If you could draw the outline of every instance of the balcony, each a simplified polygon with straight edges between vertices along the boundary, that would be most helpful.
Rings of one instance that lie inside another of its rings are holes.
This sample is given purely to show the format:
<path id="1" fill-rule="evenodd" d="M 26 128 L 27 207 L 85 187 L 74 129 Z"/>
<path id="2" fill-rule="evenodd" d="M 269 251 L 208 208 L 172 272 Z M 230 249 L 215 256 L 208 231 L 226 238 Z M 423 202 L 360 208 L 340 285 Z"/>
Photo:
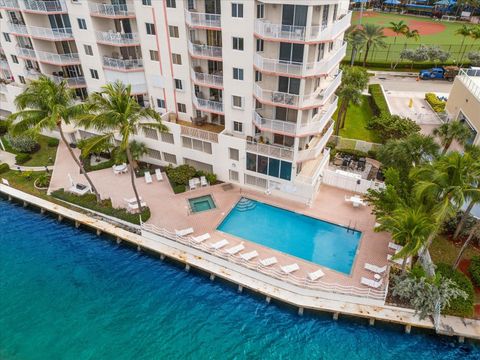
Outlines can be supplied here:
<path id="1" fill-rule="evenodd" d="M 316 134 L 321 133 L 335 112 L 338 104 L 338 97 L 335 96 L 334 100 L 329 104 L 325 105 L 320 112 L 319 112 L 309 121 L 301 124 L 297 131 L 297 136 L 304 136 Z"/>
<path id="2" fill-rule="evenodd" d="M 222 132 L 225 129 L 224 126 L 211 123 L 206 123 L 200 126 L 187 121 L 177 120 L 177 123 L 180 124 L 181 129 L 181 134 L 186 136 L 208 141 L 211 142 L 218 143 L 218 134 Z"/>
<path id="3" fill-rule="evenodd" d="M 9 70 L 9 68 L 8 61 L 5 59 L 0 59 L 0 69 Z"/>
<path id="4" fill-rule="evenodd" d="M 480 101 L 480 70 L 476 69 L 461 69 L 457 77 L 472 94 L 475 97 Z"/>
<path id="5" fill-rule="evenodd" d="M 277 74 L 284 74 L 299 77 L 303 77 L 314 76 L 324 74 L 328 74 L 334 66 L 338 65 L 346 53 L 346 42 L 333 55 L 326 59 L 316 62 L 308 63 L 288 62 L 277 59 L 263 58 L 260 54 L 256 53 L 254 57 L 254 64 L 256 68 L 263 72 Z"/>
<path id="6" fill-rule="evenodd" d="M 300 103 L 301 98 L 299 95 L 286 93 L 277 91 L 268 90 L 262 89 L 257 82 L 254 86 L 254 95 L 260 102 L 264 103 L 268 103 L 273 105 L 277 105 L 289 107 L 298 108 Z"/>
<path id="7" fill-rule="evenodd" d="M 296 132 L 296 122 L 291 122 L 285 121 L 265 118 L 260 114 L 256 111 L 253 111 L 253 122 L 260 130 L 265 131 L 282 134 L 290 136 L 295 136 Z"/>
<path id="8" fill-rule="evenodd" d="M 191 78 L 195 84 L 202 86 L 211 87 L 216 88 L 223 89 L 223 76 L 221 75 L 217 75 L 200 72 L 197 72 L 193 69 L 191 69 Z"/>
<path id="9" fill-rule="evenodd" d="M 263 155 L 270 157 L 274 157 L 285 160 L 293 161 L 294 153 L 293 149 L 286 147 L 274 145 L 263 144 L 255 142 L 251 142 L 247 141 L 246 146 L 246 151 L 255 153 Z"/>
<path id="10" fill-rule="evenodd" d="M 103 64 L 104 68 L 107 68 L 113 70 L 125 72 L 134 71 L 143 71 L 143 59 L 134 59 L 126 60 L 104 57 L 103 60 Z"/>
<path id="11" fill-rule="evenodd" d="M 344 15 L 340 16 L 338 20 L 326 27 L 322 26 L 312 26 L 310 34 L 309 41 L 331 41 L 335 39 L 344 32 L 350 27 L 351 23 L 352 12 L 350 11 Z"/>
<path id="12" fill-rule="evenodd" d="M 213 29 L 220 30 L 221 28 L 221 14 L 200 13 L 189 11 L 186 8 L 185 13 L 186 24 L 192 27 L 196 27 Z"/>
<path id="13" fill-rule="evenodd" d="M 334 93 L 341 83 L 342 75 L 342 71 L 340 71 L 337 75 L 336 74 L 326 87 L 320 89 L 309 95 L 304 97 L 302 104 L 302 106 L 307 107 L 314 107 L 320 105 L 324 105 L 328 100 Z M 326 79 L 321 81 L 327 81 Z"/>
<path id="14" fill-rule="evenodd" d="M 96 38 L 98 43 L 116 46 L 133 46 L 140 45 L 140 41 L 138 37 L 138 33 L 132 33 L 106 32 L 96 31 Z"/>
<path id="15" fill-rule="evenodd" d="M 315 136 L 308 144 L 308 148 L 304 150 L 300 150 L 297 155 L 297 162 L 302 162 L 314 159 L 318 157 L 322 152 L 331 136 L 334 130 L 334 125 L 333 121 L 331 121 L 326 131 L 321 135 Z"/>
<path id="16" fill-rule="evenodd" d="M 19 4 L 17 0 L 0 0 L 0 9 L 13 10 L 19 10 L 20 8 Z"/>
<path id="17" fill-rule="evenodd" d="M 68 65 L 76 65 L 80 64 L 79 53 L 61 54 L 53 53 L 42 51 L 36 51 L 39 61 L 55 65 L 61 65 L 59 66 Z"/>
<path id="18" fill-rule="evenodd" d="M 325 148 L 320 156 L 315 159 L 302 163 L 302 169 L 295 179 L 295 182 L 303 185 L 307 185 L 314 186 L 325 168 L 328 164 L 330 156 L 330 150 L 327 148 Z"/>
<path id="19" fill-rule="evenodd" d="M 67 11 L 66 5 L 63 0 L 49 1 L 22 0 L 21 1 L 23 10 L 26 12 L 39 13 L 51 14 L 60 13 L 66 13 Z"/>
<path id="20" fill-rule="evenodd" d="M 222 114 L 224 113 L 224 109 L 223 102 L 219 101 L 212 100 L 208 100 L 203 98 L 201 93 L 197 94 L 198 95 L 192 94 L 192 96 L 193 102 L 196 109 L 204 111 Z"/>
<path id="21" fill-rule="evenodd" d="M 37 60 L 37 56 L 35 51 L 32 49 L 21 47 L 17 47 L 17 53 L 19 57 L 24 58 L 35 61 Z"/>
<path id="22" fill-rule="evenodd" d="M 204 44 L 195 44 L 189 41 L 188 45 L 191 56 L 200 58 L 213 59 L 219 61 L 221 61 L 222 57 L 222 47 L 215 46 L 211 46 Z"/>
<path id="23" fill-rule="evenodd" d="M 89 3 L 89 7 L 91 16 L 115 19 L 126 18 L 135 18 L 135 13 L 125 4 L 118 4 L 114 5 L 106 4 L 93 3 Z"/>
<path id="24" fill-rule="evenodd" d="M 56 41 L 64 41 L 73 40 L 72 29 L 70 28 L 50 28 L 44 27 L 26 26 L 21 24 L 17 24 L 9 23 L 9 28 L 11 33 L 26 36 L 30 36 L 34 38 Z"/>

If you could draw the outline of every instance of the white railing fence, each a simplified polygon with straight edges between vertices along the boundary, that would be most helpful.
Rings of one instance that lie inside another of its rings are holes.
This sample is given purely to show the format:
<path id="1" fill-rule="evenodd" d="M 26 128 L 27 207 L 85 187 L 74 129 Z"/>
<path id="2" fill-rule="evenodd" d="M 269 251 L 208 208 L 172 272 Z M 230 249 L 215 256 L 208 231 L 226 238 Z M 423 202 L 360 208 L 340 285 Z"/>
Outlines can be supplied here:
<path id="1" fill-rule="evenodd" d="M 353 177 L 351 177 L 327 168 L 323 173 L 323 183 L 330 186 L 339 188 L 358 193 L 366 194 L 369 189 L 383 189 L 385 186 L 383 182 L 372 180 L 360 179 Z"/>
<path id="2" fill-rule="evenodd" d="M 336 148 L 340 150 L 343 149 L 347 149 L 361 151 L 366 153 L 371 150 L 374 151 L 378 150 L 382 145 L 378 143 L 373 143 L 360 140 L 340 137 L 341 136 L 332 135 L 329 140 L 329 141 L 334 143 Z"/>

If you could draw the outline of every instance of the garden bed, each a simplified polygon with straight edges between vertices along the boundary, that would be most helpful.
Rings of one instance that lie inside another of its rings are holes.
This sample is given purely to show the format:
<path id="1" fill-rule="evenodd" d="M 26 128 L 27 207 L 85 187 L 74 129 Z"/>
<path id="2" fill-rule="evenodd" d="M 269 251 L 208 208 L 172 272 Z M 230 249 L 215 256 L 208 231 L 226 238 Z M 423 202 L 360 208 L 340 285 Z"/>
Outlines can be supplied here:
<path id="1" fill-rule="evenodd" d="M 54 164 L 56 153 L 58 146 L 58 140 L 54 138 L 48 137 L 43 135 L 39 135 L 36 141 L 39 145 L 38 149 L 34 153 L 28 154 L 31 157 L 20 165 L 27 166 L 49 166 Z M 15 155 L 24 154 L 12 148 L 5 136 L 2 136 L 1 139 L 5 147 L 5 151 L 15 154 Z"/>

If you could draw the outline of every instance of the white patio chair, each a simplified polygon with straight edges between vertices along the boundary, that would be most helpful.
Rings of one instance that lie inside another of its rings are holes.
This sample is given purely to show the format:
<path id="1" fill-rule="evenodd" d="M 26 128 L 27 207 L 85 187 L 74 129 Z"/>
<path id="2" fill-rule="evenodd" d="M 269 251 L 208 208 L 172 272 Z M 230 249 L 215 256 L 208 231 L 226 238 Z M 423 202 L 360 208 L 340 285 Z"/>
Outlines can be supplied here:
<path id="1" fill-rule="evenodd" d="M 155 175 L 158 182 L 163 181 L 163 176 L 160 169 L 156 168 L 158 169 L 155 169 Z"/>
<path id="2" fill-rule="evenodd" d="M 175 232 L 177 236 L 184 236 L 192 234 L 194 231 L 195 230 L 191 227 L 189 228 L 187 228 L 179 230 L 175 229 Z"/>
<path id="3" fill-rule="evenodd" d="M 209 185 L 207 181 L 205 176 L 201 176 L 200 181 L 201 187 L 205 187 Z"/>
<path id="4" fill-rule="evenodd" d="M 145 181 L 147 184 L 151 184 L 153 181 L 151 175 L 149 171 L 145 171 L 144 175 L 145 179 Z"/>
<path id="5" fill-rule="evenodd" d="M 272 257 L 268 258 L 260 260 L 260 264 L 264 266 L 270 266 L 276 264 L 278 262 L 276 258 L 277 257 Z"/>
<path id="6" fill-rule="evenodd" d="M 190 190 L 192 190 L 196 189 L 196 181 L 195 183 L 194 179 L 190 179 L 189 182 L 189 186 Z"/>
<path id="7" fill-rule="evenodd" d="M 2 178 L 2 184 L 7 185 L 5 186 L 10 186 L 9 181 L 6 179 Z"/>
<path id="8" fill-rule="evenodd" d="M 383 278 L 378 281 L 377 281 L 363 277 L 361 279 L 361 284 L 371 287 L 376 289 L 382 286 L 383 282 Z"/>
<path id="9" fill-rule="evenodd" d="M 325 273 L 320 269 L 314 272 L 308 273 L 308 277 L 311 281 L 315 281 L 319 279 L 324 276 L 325 276 Z"/>
<path id="10" fill-rule="evenodd" d="M 234 255 L 241 251 L 245 249 L 245 247 L 242 243 L 232 247 L 225 250 L 227 254 L 232 255 Z"/>
<path id="11" fill-rule="evenodd" d="M 208 233 L 206 233 L 197 237 L 192 237 L 193 241 L 197 243 L 201 243 L 206 240 L 210 239 L 210 234 Z"/>
<path id="12" fill-rule="evenodd" d="M 254 250 L 255 251 L 248 252 L 240 255 L 241 258 L 246 261 L 249 261 L 253 259 L 258 256 L 258 252 Z"/>
<path id="13" fill-rule="evenodd" d="M 375 265 L 369 263 L 365 263 L 364 268 L 368 270 L 377 274 L 382 274 L 386 271 L 387 267 L 387 265 L 383 266 L 384 267 L 379 267 Z"/>
<path id="14" fill-rule="evenodd" d="M 228 240 L 224 239 L 223 239 L 219 241 L 210 245 L 212 249 L 218 250 L 222 248 L 227 245 L 229 244 Z"/>
<path id="15" fill-rule="evenodd" d="M 402 266 L 404 261 L 404 259 L 397 259 L 393 260 L 393 256 L 390 254 L 387 255 L 387 260 L 393 262 L 398 265 Z M 406 261 L 406 265 L 409 265 L 412 259 L 411 257 L 408 257 Z"/>
<path id="16" fill-rule="evenodd" d="M 398 244 L 392 243 L 394 242 L 389 242 L 388 247 L 389 248 L 396 251 L 397 252 L 403 249 L 403 246 L 402 246 Z"/>
<path id="17" fill-rule="evenodd" d="M 282 271 L 286 274 L 289 274 L 296 271 L 300 269 L 299 265 L 296 263 L 294 263 L 289 265 L 283 266 L 280 267 Z"/>

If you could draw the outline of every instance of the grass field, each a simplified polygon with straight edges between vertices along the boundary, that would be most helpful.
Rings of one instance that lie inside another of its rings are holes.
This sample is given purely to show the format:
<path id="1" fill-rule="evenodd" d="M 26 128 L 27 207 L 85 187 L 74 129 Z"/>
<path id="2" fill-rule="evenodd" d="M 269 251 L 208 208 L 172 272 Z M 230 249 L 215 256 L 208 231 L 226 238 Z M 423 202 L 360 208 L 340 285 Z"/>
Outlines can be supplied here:
<path id="1" fill-rule="evenodd" d="M 49 137 L 40 134 L 37 140 L 41 148 L 35 153 L 31 154 L 32 158 L 28 161 L 21 165 L 26 166 L 40 166 L 53 165 L 56 156 L 57 146 L 49 147 L 48 144 Z M 18 154 L 18 152 L 11 148 L 10 144 L 8 142 L 5 138 L 1 138 L 4 145 L 5 145 L 6 151 L 16 154 Z"/>

